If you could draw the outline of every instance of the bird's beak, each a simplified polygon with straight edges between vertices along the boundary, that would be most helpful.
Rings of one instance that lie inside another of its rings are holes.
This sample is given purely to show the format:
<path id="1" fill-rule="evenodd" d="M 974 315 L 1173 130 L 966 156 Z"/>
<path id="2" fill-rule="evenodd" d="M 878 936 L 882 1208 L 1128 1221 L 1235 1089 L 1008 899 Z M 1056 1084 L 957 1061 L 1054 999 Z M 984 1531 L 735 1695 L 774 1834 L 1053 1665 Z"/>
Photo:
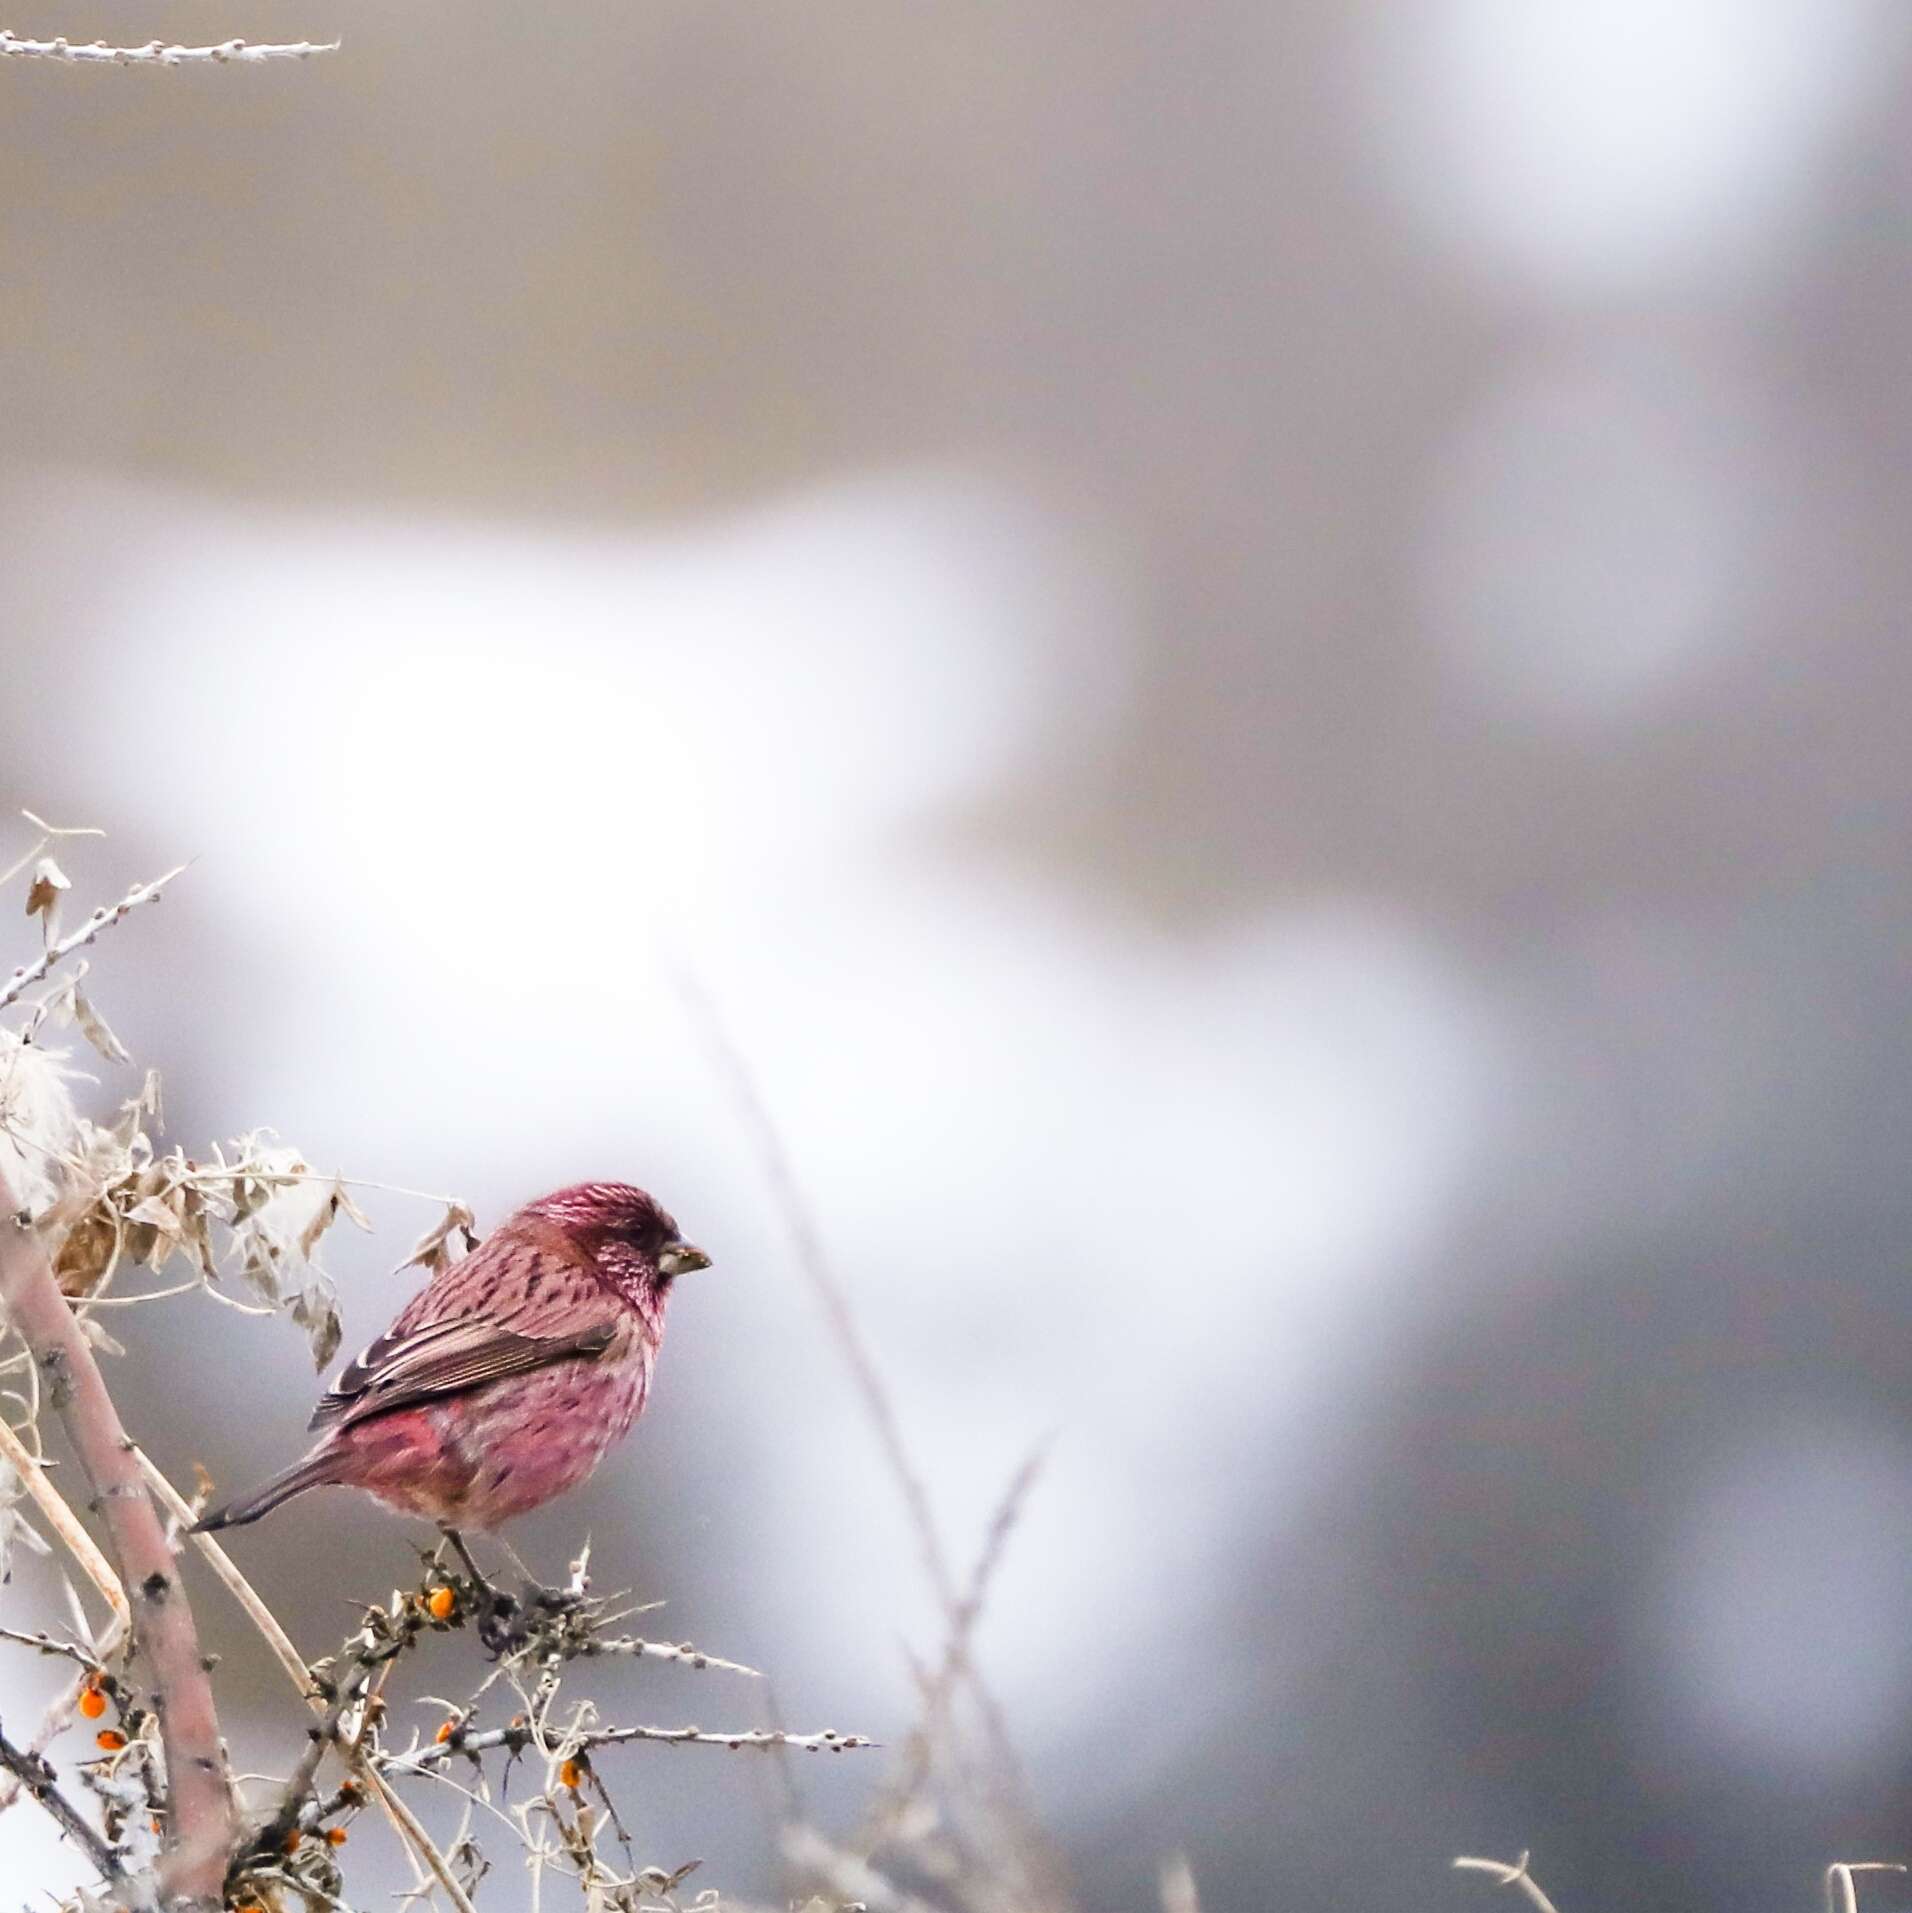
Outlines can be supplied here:
<path id="1" fill-rule="evenodd" d="M 677 1242 L 666 1248 L 658 1257 L 658 1267 L 663 1275 L 672 1278 L 691 1272 L 708 1268 L 712 1259 L 701 1249 L 685 1242 Z"/>

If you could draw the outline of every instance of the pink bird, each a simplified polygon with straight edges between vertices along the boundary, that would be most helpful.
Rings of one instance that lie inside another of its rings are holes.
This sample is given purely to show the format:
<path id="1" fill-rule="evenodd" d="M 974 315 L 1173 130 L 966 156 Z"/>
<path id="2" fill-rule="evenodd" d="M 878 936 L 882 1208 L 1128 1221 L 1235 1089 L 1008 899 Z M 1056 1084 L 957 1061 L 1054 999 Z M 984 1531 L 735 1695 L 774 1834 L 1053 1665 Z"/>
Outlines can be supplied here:
<path id="1" fill-rule="evenodd" d="M 304 1457 L 250 1494 L 204 1516 L 196 1533 L 249 1523 L 311 1488 L 336 1484 L 362 1489 L 393 1510 L 433 1520 L 456 1540 L 459 1529 L 491 1530 L 584 1482 L 642 1411 L 663 1337 L 669 1294 L 678 1275 L 710 1266 L 707 1254 L 683 1240 L 672 1218 L 644 1190 L 600 1181 L 568 1187 L 523 1206 L 462 1260 L 441 1267 L 383 1334 L 348 1364 L 310 1418 L 321 1437 Z"/>

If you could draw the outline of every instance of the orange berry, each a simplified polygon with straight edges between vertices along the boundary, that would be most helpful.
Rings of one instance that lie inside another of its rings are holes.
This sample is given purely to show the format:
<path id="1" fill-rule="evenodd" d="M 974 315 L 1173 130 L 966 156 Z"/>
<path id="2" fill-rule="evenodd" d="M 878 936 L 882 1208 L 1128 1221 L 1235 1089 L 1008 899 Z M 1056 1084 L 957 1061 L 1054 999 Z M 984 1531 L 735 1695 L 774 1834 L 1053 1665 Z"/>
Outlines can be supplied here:
<path id="1" fill-rule="evenodd" d="M 349 1777 L 340 1781 L 337 1790 L 342 1797 L 348 1800 L 356 1799 L 361 1791 L 358 1781 Z"/>
<path id="2" fill-rule="evenodd" d="M 328 1843 L 335 1847 L 344 1845 L 348 1837 L 347 1831 L 344 1827 L 335 1826 L 326 1830 L 325 1838 Z"/>
<path id="3" fill-rule="evenodd" d="M 89 1684 L 81 1692 L 78 1702 L 78 1710 L 87 1719 L 98 1719 L 105 1713 L 107 1704 L 106 1698 L 99 1685 Z"/>
<path id="4" fill-rule="evenodd" d="M 449 1620 L 456 1611 L 457 1601 L 454 1589 L 442 1585 L 432 1589 L 425 1604 L 433 1620 L 442 1621 Z"/>
<path id="5" fill-rule="evenodd" d="M 294 1852 L 301 1844 L 304 1836 L 302 1830 L 293 1827 L 286 1835 L 282 1849 L 288 1854 Z"/>
<path id="6" fill-rule="evenodd" d="M 579 1759 L 571 1758 L 564 1761 L 560 1767 L 559 1776 L 561 1784 L 569 1789 L 576 1790 L 581 1786 L 586 1770 L 586 1764 Z"/>
<path id="7" fill-rule="evenodd" d="M 435 1735 L 435 1741 L 439 1744 L 443 1744 L 449 1741 L 456 1729 L 457 1724 L 454 1719 L 447 1718 L 438 1728 Z"/>
<path id="8" fill-rule="evenodd" d="M 103 1729 L 96 1736 L 96 1744 L 105 1752 L 116 1752 L 125 1748 L 128 1743 L 126 1735 L 114 1729 Z"/>

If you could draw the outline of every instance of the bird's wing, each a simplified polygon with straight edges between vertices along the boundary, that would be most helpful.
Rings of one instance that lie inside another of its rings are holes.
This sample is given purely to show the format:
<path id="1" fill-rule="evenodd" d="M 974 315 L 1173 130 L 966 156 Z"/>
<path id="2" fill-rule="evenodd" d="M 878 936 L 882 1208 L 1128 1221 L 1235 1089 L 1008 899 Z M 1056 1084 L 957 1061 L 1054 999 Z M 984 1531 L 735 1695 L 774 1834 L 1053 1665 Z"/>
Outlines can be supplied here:
<path id="1" fill-rule="evenodd" d="M 607 1311 L 602 1319 L 556 1334 L 525 1334 L 478 1316 L 462 1316 L 412 1327 L 398 1326 L 373 1341 L 344 1368 L 333 1387 L 320 1399 L 308 1425 L 312 1430 L 346 1425 L 372 1415 L 465 1391 L 478 1385 L 571 1359 L 599 1360 L 611 1347 L 619 1325 Z"/>

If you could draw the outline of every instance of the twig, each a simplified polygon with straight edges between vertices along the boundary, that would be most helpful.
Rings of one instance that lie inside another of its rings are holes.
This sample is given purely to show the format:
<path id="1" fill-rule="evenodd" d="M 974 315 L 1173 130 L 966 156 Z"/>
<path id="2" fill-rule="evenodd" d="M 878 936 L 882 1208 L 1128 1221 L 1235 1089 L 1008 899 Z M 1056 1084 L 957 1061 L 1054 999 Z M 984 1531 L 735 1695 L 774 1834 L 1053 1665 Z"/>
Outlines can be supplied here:
<path id="1" fill-rule="evenodd" d="M 50 1479 L 40 1459 L 26 1447 L 12 1427 L 0 1417 L 0 1453 L 34 1501 L 46 1523 L 66 1545 L 109 1606 L 112 1615 L 99 1643 L 102 1656 L 114 1652 L 130 1627 L 130 1611 L 120 1579 Z M 70 1721 L 86 1684 L 83 1678 L 75 1681 L 47 1707 L 27 1752 L 41 1755 Z M 0 1782 L 0 1814 L 6 1811 L 19 1799 L 23 1786 L 17 1771 L 8 1771 Z"/>
<path id="2" fill-rule="evenodd" d="M 970 1638 L 1008 1541 L 1046 1457 L 1046 1443 L 1033 1451 L 1011 1480 L 990 1523 L 967 1590 L 953 1610 L 940 1666 L 923 1681 L 923 1720 L 906 1743 L 900 1772 L 868 1811 L 863 1835 L 856 1844 L 867 1856 L 887 1840 L 927 1776 L 938 1729 L 948 1712 L 956 1685 L 967 1663 Z"/>
<path id="3" fill-rule="evenodd" d="M 1456 1857 L 1451 1864 L 1457 1870 L 1477 1871 L 1489 1874 L 1499 1886 L 1517 1885 L 1539 1913 L 1558 1913 L 1553 1903 L 1528 1872 L 1530 1854 L 1523 1850 L 1512 1865 L 1484 1858 Z"/>
<path id="4" fill-rule="evenodd" d="M 165 885 L 187 868 L 181 864 L 153 881 L 133 887 L 118 903 L 98 908 L 77 931 L 47 947 L 33 963 L 15 968 L 6 984 L 0 985 L 0 1010 L 14 1004 L 25 990 L 40 982 L 60 962 L 91 942 L 138 906 L 158 899 Z M 0 58 L 37 47 L 39 43 L 19 41 L 0 29 Z M 71 49 L 67 55 L 50 55 L 46 57 L 98 57 L 83 49 Z M 112 50 L 102 49 L 110 58 Z M 47 46 L 64 45 L 56 41 Z"/>
<path id="5" fill-rule="evenodd" d="M 911 1520 L 926 1573 L 943 1607 L 952 1611 L 958 1601 L 956 1585 L 924 1486 L 909 1458 L 894 1407 L 823 1246 L 821 1232 L 805 1198 L 779 1132 L 748 1069 L 709 997 L 688 973 L 676 972 L 678 992 L 713 1064 L 729 1087 L 737 1114 L 750 1135 L 789 1232 L 799 1264 L 819 1300 L 862 1399 Z"/>
<path id="6" fill-rule="evenodd" d="M 44 1655 L 69 1659 L 95 1675 L 104 1671 L 104 1664 L 92 1650 L 76 1643 L 61 1641 L 47 1634 L 31 1632 L 0 1626 L 0 1638 L 31 1648 Z"/>
<path id="7" fill-rule="evenodd" d="M 78 837 L 105 837 L 106 831 L 95 827 L 61 827 L 52 825 L 31 811 L 23 808 L 20 814 L 41 834 L 27 852 L 4 870 L 0 870 L 0 886 L 8 883 L 37 859 L 56 840 Z"/>
<path id="8" fill-rule="evenodd" d="M 966 1633 L 962 1602 L 925 1487 L 908 1454 L 895 1408 L 822 1243 L 822 1234 L 798 1180 L 785 1145 L 752 1074 L 706 992 L 687 970 L 672 970 L 681 1002 L 715 1069 L 728 1086 L 739 1118 L 755 1145 L 763 1171 L 784 1218 L 800 1266 L 819 1301 L 863 1403 L 914 1530 L 920 1559 L 953 1636 Z M 1011 1816 L 1031 1890 L 1041 1882 L 1053 1888 L 1060 1863 L 1044 1841 L 1002 1712 L 986 1682 L 965 1654 L 956 1665 L 972 1691 L 1014 1811 Z"/>
<path id="9" fill-rule="evenodd" d="M 223 1769 L 217 1716 L 190 1609 L 157 1510 L 145 1490 L 132 1442 L 127 1438 L 86 1336 L 61 1292 L 43 1242 L 14 1218 L 17 1203 L 0 1175 L 0 1267 L 0 1294 L 46 1378 L 47 1392 L 92 1487 L 117 1563 L 120 1580 L 136 1599 L 135 1642 L 150 1665 L 157 1694 L 172 1809 L 166 1821 L 168 1889 L 184 1900 L 217 1898 L 232 1837 L 233 1807 Z"/>
<path id="10" fill-rule="evenodd" d="M 27 1750 L 34 1756 L 41 1756 L 70 1723 L 90 1682 L 90 1676 L 83 1675 L 78 1677 L 46 1707 Z M 129 1629 L 129 1621 L 126 1613 L 115 1611 L 97 1641 L 97 1652 L 102 1664 L 117 1652 Z M 17 1802 L 23 1790 L 18 1775 L 8 1771 L 0 1781 L 0 1814 Z"/>
<path id="11" fill-rule="evenodd" d="M 103 1878 L 117 1883 L 125 1877 L 124 1866 L 106 1842 L 57 1787 L 51 1766 L 40 1756 L 14 1746 L 0 1732 L 0 1765 L 15 1777 L 20 1787 L 37 1801 L 86 1854 Z"/>
<path id="12" fill-rule="evenodd" d="M 127 1597 L 117 1574 L 51 1481 L 42 1463 L 21 1441 L 12 1427 L 0 1418 L 0 1458 L 12 1467 L 48 1524 L 76 1558 L 88 1578 L 118 1616 L 129 1616 Z"/>
<path id="13" fill-rule="evenodd" d="M 842 1752 L 874 1747 L 881 1744 L 865 1736 L 832 1733 L 794 1734 L 768 1730 L 708 1731 L 694 1727 L 672 1728 L 635 1726 L 596 1729 L 564 1737 L 565 1748 L 588 1749 L 638 1741 L 719 1746 L 734 1749 L 766 1749 L 782 1747 L 811 1752 Z M 382 1757 L 380 1764 L 386 1772 L 426 1772 L 459 1755 L 476 1755 L 502 1747 L 519 1754 L 534 1742 L 529 1724 L 469 1732 L 454 1730 L 446 1740 L 404 1755 Z"/>
<path id="14" fill-rule="evenodd" d="M 255 45 L 236 39 L 214 45 L 195 46 L 167 45 L 155 40 L 140 46 L 109 46 L 99 42 L 74 45 L 63 39 L 33 42 L 0 29 L 0 57 L 38 58 L 70 63 L 107 63 L 124 65 L 169 66 L 192 63 L 254 63 L 290 59 L 305 59 L 315 54 L 337 51 L 340 42 Z"/>
<path id="15" fill-rule="evenodd" d="M 938 1913 L 933 1904 L 897 1887 L 863 1856 L 837 1847 L 813 1826 L 794 1824 L 785 1828 L 780 1841 L 781 1855 L 797 1873 L 827 1885 L 835 1901 L 866 1906 L 876 1913 Z"/>
<path id="16" fill-rule="evenodd" d="M 1901 1863 L 1835 1863 L 1828 1867 L 1825 1878 L 1828 1913 L 1859 1913 L 1855 1875 L 1864 1872 L 1884 1872 L 1907 1873 L 1908 1867 Z"/>
<path id="17" fill-rule="evenodd" d="M 654 1642 L 633 1637 L 618 1637 L 604 1640 L 589 1639 L 575 1650 L 575 1659 L 602 1656 L 623 1656 L 676 1662 L 698 1669 L 715 1669 L 759 1679 L 764 1678 L 760 1670 L 701 1652 L 687 1642 L 678 1644 Z"/>

